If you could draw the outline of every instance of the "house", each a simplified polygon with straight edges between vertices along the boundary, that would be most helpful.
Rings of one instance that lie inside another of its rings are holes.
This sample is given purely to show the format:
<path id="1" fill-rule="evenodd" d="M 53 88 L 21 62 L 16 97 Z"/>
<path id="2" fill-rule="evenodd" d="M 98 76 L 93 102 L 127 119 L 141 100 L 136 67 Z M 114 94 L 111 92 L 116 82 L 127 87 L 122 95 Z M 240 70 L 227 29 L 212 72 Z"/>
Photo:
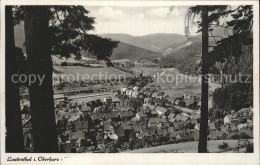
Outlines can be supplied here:
<path id="1" fill-rule="evenodd" d="M 91 112 L 91 108 L 90 104 L 85 104 L 87 105 L 83 105 L 81 108 L 81 110 L 83 113 L 84 114 Z"/>
<path id="2" fill-rule="evenodd" d="M 148 130 L 144 127 L 143 126 L 139 135 L 140 136 L 143 138 L 144 137 L 145 137 L 149 136 Z"/>
<path id="3" fill-rule="evenodd" d="M 169 127 L 167 128 L 168 136 L 171 138 L 175 138 L 176 136 L 174 129 L 174 127 Z"/>
<path id="4" fill-rule="evenodd" d="M 120 126 L 115 129 L 115 133 L 118 137 L 120 139 L 125 139 L 126 137 L 125 130 L 123 126 L 122 125 Z"/>
<path id="5" fill-rule="evenodd" d="M 153 93 L 153 91 L 145 91 L 145 94 L 147 98 L 151 98 Z"/>
<path id="6" fill-rule="evenodd" d="M 226 132 L 228 128 L 226 127 L 228 126 L 220 126 L 220 131 L 225 132 Z"/>
<path id="7" fill-rule="evenodd" d="M 134 98 L 138 98 L 140 92 L 138 91 L 133 91 L 131 97 Z"/>
<path id="8" fill-rule="evenodd" d="M 208 123 L 208 130 L 212 131 L 216 131 L 215 123 L 211 122 L 212 123 Z"/>
<path id="9" fill-rule="evenodd" d="M 194 99 L 190 98 L 184 100 L 185 103 L 185 107 L 191 109 L 195 109 L 192 107 L 194 107 L 193 103 L 194 105 Z"/>
<path id="10" fill-rule="evenodd" d="M 156 98 L 158 93 L 155 91 L 154 91 L 151 96 L 152 98 Z"/>
<path id="11" fill-rule="evenodd" d="M 176 131 L 183 130 L 185 128 L 186 124 L 186 122 L 181 122 L 183 121 L 179 122 L 175 122 L 173 123 L 175 130 Z"/>
<path id="12" fill-rule="evenodd" d="M 60 102 L 65 101 L 65 96 L 62 92 L 61 94 L 54 94 L 53 97 L 55 101 L 56 102 Z"/>
<path id="13" fill-rule="evenodd" d="M 167 111 L 167 109 L 163 107 L 157 106 L 155 109 L 155 111 L 157 111 L 159 115 L 164 115 Z"/>
<path id="14" fill-rule="evenodd" d="M 211 131 L 209 134 L 208 138 L 212 140 L 217 140 L 221 138 L 221 135 L 224 133 L 221 131 Z"/>
<path id="15" fill-rule="evenodd" d="M 155 106 L 153 105 L 146 104 L 145 106 L 144 104 L 145 108 L 143 109 L 147 110 L 146 109 L 150 111 L 151 111 L 155 110 Z"/>
<path id="16" fill-rule="evenodd" d="M 159 136 L 159 137 L 164 135 L 163 128 L 159 127 L 157 127 L 156 130 L 156 135 Z"/>
<path id="17" fill-rule="evenodd" d="M 98 100 L 96 100 L 90 101 L 91 110 L 93 111 L 95 108 L 98 108 L 102 106 L 103 104 L 99 98 Z"/>
<path id="18" fill-rule="evenodd" d="M 189 119 L 189 122 L 193 124 L 194 125 L 196 125 L 198 123 L 196 119 Z"/>
<path id="19" fill-rule="evenodd" d="M 153 117 L 157 117 L 158 116 L 158 112 L 154 110 L 150 112 L 150 116 Z"/>
<path id="20" fill-rule="evenodd" d="M 185 121 L 185 122 L 189 119 L 189 115 L 185 113 L 180 113 L 182 114 L 177 114 L 175 117 L 175 121 Z"/>
<path id="21" fill-rule="evenodd" d="M 118 136 L 114 133 L 112 132 L 108 134 L 105 134 L 104 139 L 105 140 L 107 141 L 112 140 L 118 140 Z"/>
<path id="22" fill-rule="evenodd" d="M 61 153 L 71 153 L 71 143 L 61 143 L 63 144 L 59 144 L 59 149 Z"/>
<path id="23" fill-rule="evenodd" d="M 216 128 L 214 123 L 208 123 L 208 130 L 211 131 L 216 131 Z M 201 124 L 197 123 L 194 128 L 195 130 L 199 131 L 200 129 L 200 125 Z"/>
<path id="24" fill-rule="evenodd" d="M 184 95 L 184 99 L 188 99 L 193 98 L 197 96 L 197 92 L 191 91 L 185 91 L 183 97 Z"/>
<path id="25" fill-rule="evenodd" d="M 237 122 L 238 120 L 239 119 L 235 116 L 230 115 L 226 115 L 224 118 L 224 125 L 225 125 L 229 124 L 233 122 Z"/>
<path id="26" fill-rule="evenodd" d="M 130 99 L 132 96 L 132 94 L 134 91 L 130 89 L 129 88 L 126 92 L 126 97 L 127 95 Z"/>
<path id="27" fill-rule="evenodd" d="M 190 118 L 188 114 L 185 113 L 181 113 L 182 118 L 181 116 L 181 121 L 185 121 L 185 122 Z"/>
<path id="28" fill-rule="evenodd" d="M 73 132 L 70 134 L 70 139 L 73 140 L 81 139 L 85 139 L 85 132 L 81 130 L 77 130 L 79 131 Z"/>
<path id="29" fill-rule="evenodd" d="M 179 122 L 180 120 L 181 122 L 182 115 L 181 114 L 177 114 L 175 117 L 175 121 Z"/>
<path id="30" fill-rule="evenodd" d="M 148 127 L 161 127 L 161 125 L 160 118 L 158 117 L 152 117 L 154 118 L 149 118 L 148 125 Z"/>
<path id="31" fill-rule="evenodd" d="M 139 112 L 136 113 L 138 114 L 140 118 L 146 118 L 147 116 L 147 114 L 143 111 L 142 110 Z"/>
<path id="32" fill-rule="evenodd" d="M 112 99 L 109 95 L 108 97 L 104 97 L 104 102 L 107 104 L 112 104 Z"/>
<path id="33" fill-rule="evenodd" d="M 122 125 L 125 131 L 126 130 L 131 130 L 132 128 L 133 127 L 129 124 L 122 124 Z"/>
<path id="34" fill-rule="evenodd" d="M 138 124 L 137 125 L 133 125 L 132 128 L 132 130 L 136 133 L 140 133 L 140 132 L 142 129 L 142 125 Z"/>
<path id="35" fill-rule="evenodd" d="M 103 124 L 104 130 L 104 132 L 107 133 L 111 131 L 111 130 L 115 128 L 111 125 L 111 123 L 106 122 Z"/>
<path id="36" fill-rule="evenodd" d="M 200 125 L 201 124 L 197 123 L 194 128 L 195 130 L 199 131 L 200 129 Z"/>
<path id="37" fill-rule="evenodd" d="M 135 135 L 135 137 L 140 139 L 144 137 L 148 136 L 148 131 L 145 127 L 145 126 L 138 124 L 137 125 L 133 125 L 132 128 L 133 132 Z"/>
<path id="38" fill-rule="evenodd" d="M 195 141 L 199 141 L 199 131 L 195 131 L 193 132 L 192 133 L 192 134 L 194 138 Z"/>
<path id="39" fill-rule="evenodd" d="M 109 119 L 114 120 L 118 118 L 119 116 L 118 117 L 118 112 L 107 112 L 109 113 L 105 113 L 105 119 L 108 120 Z"/>
<path id="40" fill-rule="evenodd" d="M 253 138 L 253 129 L 251 128 L 245 128 L 245 127 L 240 130 L 243 132 L 251 138 Z"/>
<path id="41" fill-rule="evenodd" d="M 123 111 L 119 112 L 120 116 L 120 118 L 124 120 L 131 119 L 134 115 L 132 111 L 130 110 L 128 111 Z"/>
<path id="42" fill-rule="evenodd" d="M 228 126 L 228 128 L 232 131 L 237 130 L 237 128 L 236 123 L 230 123 Z"/>
<path id="43" fill-rule="evenodd" d="M 148 132 L 149 136 L 156 136 L 156 127 L 150 127 L 149 129 L 148 127 Z"/>
<path id="44" fill-rule="evenodd" d="M 247 127 L 247 124 L 245 123 L 243 124 L 239 124 L 238 123 L 237 128 L 239 131 L 243 128 Z"/>
<path id="45" fill-rule="evenodd" d="M 106 119 L 106 115 L 103 113 L 96 113 L 92 114 L 92 117 L 91 117 L 94 122 L 98 122 L 102 120 Z"/>
<path id="46" fill-rule="evenodd" d="M 88 130 L 88 120 L 81 120 L 83 121 L 78 120 L 76 121 L 74 121 L 75 129 L 76 130 Z"/>
<path id="47" fill-rule="evenodd" d="M 126 93 L 127 88 L 121 88 L 121 94 L 125 95 Z"/>
<path id="48" fill-rule="evenodd" d="M 138 91 L 140 88 L 141 87 L 134 86 L 133 89 L 134 91 Z"/>
<path id="49" fill-rule="evenodd" d="M 144 103 L 147 104 L 152 104 L 153 102 L 153 100 L 152 99 L 147 97 L 147 98 L 144 99 Z"/>
<path id="50" fill-rule="evenodd" d="M 78 120 L 80 118 L 80 114 L 77 112 L 68 112 L 70 113 L 65 113 L 64 115 L 65 119 L 69 119 L 68 120 L 73 122 L 74 121 Z"/>
<path id="51" fill-rule="evenodd" d="M 174 118 L 175 114 L 174 113 L 170 113 L 167 118 L 168 118 L 169 122 L 173 123 L 173 121 L 174 123 L 176 119 Z"/>
<path id="52" fill-rule="evenodd" d="M 176 137 L 176 140 L 179 141 L 193 141 L 194 140 L 194 136 L 191 134 L 178 133 Z"/>

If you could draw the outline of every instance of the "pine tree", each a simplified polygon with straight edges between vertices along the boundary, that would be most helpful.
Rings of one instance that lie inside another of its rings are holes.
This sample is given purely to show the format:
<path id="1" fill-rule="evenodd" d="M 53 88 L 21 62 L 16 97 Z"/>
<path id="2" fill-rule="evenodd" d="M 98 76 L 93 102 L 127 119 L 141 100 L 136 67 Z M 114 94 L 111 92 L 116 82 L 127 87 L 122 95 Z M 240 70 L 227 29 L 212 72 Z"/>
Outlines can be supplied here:
<path id="1" fill-rule="evenodd" d="M 6 129 L 7 133 L 6 140 L 6 152 L 23 152 L 24 150 L 24 145 L 21 115 L 19 96 L 19 90 L 17 84 L 14 84 L 16 83 L 12 81 L 12 76 L 17 73 L 17 68 L 15 52 L 14 29 L 13 24 L 12 7 L 10 6 L 6 6 L 5 23 L 6 27 L 5 37 L 6 63 L 9 65 L 6 65 L 6 75 L 5 82 L 6 86 L 5 90 L 6 96 L 6 111 L 5 109 L 6 115 Z"/>
<path id="2" fill-rule="evenodd" d="M 27 56 L 28 62 L 28 70 L 29 74 L 38 75 L 36 76 L 44 77 L 42 84 L 38 80 L 29 87 L 29 91 L 31 111 L 32 125 L 32 130 L 34 145 L 35 152 L 40 152 L 44 153 L 49 152 L 58 152 L 58 147 L 57 134 L 54 111 L 54 105 L 52 81 L 52 77 L 53 69 L 51 55 L 51 48 L 49 34 L 49 25 L 48 8 L 45 6 L 25 6 L 25 27 L 26 49 Z"/>

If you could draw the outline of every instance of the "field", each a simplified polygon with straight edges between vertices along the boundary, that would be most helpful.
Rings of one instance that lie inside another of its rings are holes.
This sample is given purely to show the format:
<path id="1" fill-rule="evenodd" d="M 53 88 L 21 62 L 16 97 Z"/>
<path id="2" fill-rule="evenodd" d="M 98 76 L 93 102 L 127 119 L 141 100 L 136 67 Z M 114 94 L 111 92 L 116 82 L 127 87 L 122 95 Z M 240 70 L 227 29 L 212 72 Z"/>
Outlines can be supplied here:
<path id="1" fill-rule="evenodd" d="M 175 152 L 186 153 L 197 153 L 198 151 L 198 141 L 194 141 L 190 142 L 186 142 L 174 144 L 170 144 L 161 146 L 153 147 L 142 149 L 130 151 L 127 152 L 132 153 L 171 153 Z M 216 153 L 220 152 L 220 149 L 218 149 L 219 144 L 222 144 L 223 142 L 227 142 L 230 148 L 236 148 L 238 145 L 238 141 L 236 140 L 211 140 L 213 141 L 208 141 L 208 149 L 210 153 Z M 229 152 L 236 152 L 233 150 L 229 150 L 231 151 L 226 151 Z M 244 151 L 244 148 L 241 148 L 240 151 Z"/>
<path id="2" fill-rule="evenodd" d="M 69 82 L 73 79 L 74 81 L 81 80 L 88 81 L 86 80 L 96 81 L 101 80 L 99 81 L 114 80 L 123 80 L 124 78 L 126 79 L 131 77 L 132 75 L 128 73 L 112 68 L 108 67 L 99 68 L 95 68 L 79 66 L 54 66 L 54 68 L 58 73 L 59 77 L 60 77 L 65 81 L 69 81 Z"/>

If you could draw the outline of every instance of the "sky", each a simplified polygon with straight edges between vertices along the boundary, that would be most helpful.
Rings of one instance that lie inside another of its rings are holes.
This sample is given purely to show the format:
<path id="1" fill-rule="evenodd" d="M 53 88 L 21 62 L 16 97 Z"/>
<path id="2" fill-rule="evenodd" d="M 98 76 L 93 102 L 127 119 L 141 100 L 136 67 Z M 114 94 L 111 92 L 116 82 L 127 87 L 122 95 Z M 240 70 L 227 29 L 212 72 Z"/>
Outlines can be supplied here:
<path id="1" fill-rule="evenodd" d="M 170 7 L 165 6 L 151 7 L 135 7 L 101 6 L 84 7 L 89 11 L 90 11 L 89 16 L 94 17 L 96 22 L 94 25 L 96 30 L 90 32 L 95 34 L 112 33 L 124 33 L 136 36 L 140 36 L 155 33 L 169 33 L 184 34 L 184 26 L 185 14 L 188 8 L 186 7 L 174 7 L 170 13 Z M 195 34 L 196 28 L 192 27 L 191 34 Z"/>

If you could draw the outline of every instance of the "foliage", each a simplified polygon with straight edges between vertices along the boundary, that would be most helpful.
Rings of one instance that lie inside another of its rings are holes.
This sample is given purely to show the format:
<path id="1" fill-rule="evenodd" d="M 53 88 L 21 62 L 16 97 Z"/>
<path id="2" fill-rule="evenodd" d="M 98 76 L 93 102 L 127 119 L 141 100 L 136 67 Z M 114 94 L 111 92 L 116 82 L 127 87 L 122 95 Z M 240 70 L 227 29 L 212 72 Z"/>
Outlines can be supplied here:
<path id="1" fill-rule="evenodd" d="M 242 132 L 236 132 L 236 133 L 231 135 L 231 139 L 249 139 L 250 138 L 246 133 Z"/>
<path id="2" fill-rule="evenodd" d="M 87 32 L 94 29 L 95 18 L 88 16 L 89 12 L 82 6 L 49 6 L 49 29 L 51 45 L 52 49 L 51 50 L 53 55 L 57 55 L 68 58 L 74 54 L 76 59 L 80 59 L 82 52 L 86 52 L 90 55 L 96 56 L 98 60 L 105 60 L 110 61 L 108 59 L 111 55 L 113 50 L 119 43 L 115 41 L 111 41 L 111 39 L 103 38 L 99 36 L 95 35 L 88 34 Z M 14 25 L 21 23 L 24 19 L 24 6 L 13 6 Z"/>
<path id="3" fill-rule="evenodd" d="M 148 59 L 152 61 L 154 61 L 156 57 L 157 58 L 162 56 L 162 54 L 148 50 L 138 47 L 128 44 L 120 42 L 118 45 L 118 47 L 114 49 L 111 58 L 111 60 L 115 60 L 128 59 L 135 60 L 140 61 L 138 60 Z"/>
<path id="4" fill-rule="evenodd" d="M 138 99 L 136 99 L 132 98 L 129 102 L 130 108 L 131 106 L 134 110 L 135 111 L 140 111 L 140 107 L 142 106 L 142 102 Z"/>
<path id="5" fill-rule="evenodd" d="M 196 63 L 199 58 L 201 55 L 201 42 L 197 42 L 193 44 L 180 49 L 162 58 L 159 65 L 160 67 L 164 67 L 175 68 L 181 72 L 183 73 L 188 72 L 186 73 L 190 74 L 195 72 Z"/>
<path id="6" fill-rule="evenodd" d="M 209 108 L 208 114 L 210 119 L 223 119 L 227 113 L 228 114 L 230 111 L 230 109 L 228 108 L 211 108 L 210 110 Z"/>
<path id="7" fill-rule="evenodd" d="M 223 149 L 224 150 L 229 148 L 229 147 L 228 143 L 224 142 L 218 146 L 219 149 Z"/>
<path id="8" fill-rule="evenodd" d="M 141 76 L 136 76 L 130 79 L 127 85 L 128 86 L 134 86 L 143 87 L 147 85 L 147 84 L 152 82 L 152 78 L 149 76 L 145 76 L 139 75 Z"/>
<path id="9" fill-rule="evenodd" d="M 246 145 L 246 153 L 253 153 L 254 151 L 254 144 L 252 143 L 250 143 Z"/>
<path id="10" fill-rule="evenodd" d="M 238 64 L 238 58 L 245 52 L 243 47 L 252 45 L 253 41 L 252 35 L 253 17 L 253 10 L 252 6 L 248 5 L 241 5 L 234 8 L 230 6 L 209 6 L 207 7 L 209 14 L 209 29 L 210 37 L 214 38 L 216 46 L 214 46 L 212 51 L 210 52 L 208 57 L 206 57 L 207 66 L 211 67 L 210 70 L 211 73 L 219 73 L 215 63 L 219 62 L 225 65 L 232 63 Z M 198 32 L 201 32 L 202 26 L 200 18 L 197 22 L 194 22 L 196 15 L 200 15 L 202 10 L 202 6 L 193 6 L 189 8 L 185 18 L 186 30 L 189 29 L 190 24 L 195 24 L 199 28 Z M 216 26 L 222 28 L 226 37 L 216 36 L 222 38 L 217 42 L 214 35 L 213 37 L 211 32 L 212 32 Z M 223 19 L 228 17 L 229 15 L 233 19 L 229 21 L 223 21 Z M 229 31 L 233 32 L 229 34 Z M 253 64 L 251 63 L 249 66 Z"/>
<path id="11" fill-rule="evenodd" d="M 234 84 L 229 84 L 225 86 L 222 88 L 217 88 L 213 94 L 213 107 L 225 110 L 226 109 L 230 109 L 238 111 L 239 110 L 249 105 L 252 106 L 253 104 L 253 88 L 252 83 L 248 84 L 244 83 L 236 83 Z"/>

